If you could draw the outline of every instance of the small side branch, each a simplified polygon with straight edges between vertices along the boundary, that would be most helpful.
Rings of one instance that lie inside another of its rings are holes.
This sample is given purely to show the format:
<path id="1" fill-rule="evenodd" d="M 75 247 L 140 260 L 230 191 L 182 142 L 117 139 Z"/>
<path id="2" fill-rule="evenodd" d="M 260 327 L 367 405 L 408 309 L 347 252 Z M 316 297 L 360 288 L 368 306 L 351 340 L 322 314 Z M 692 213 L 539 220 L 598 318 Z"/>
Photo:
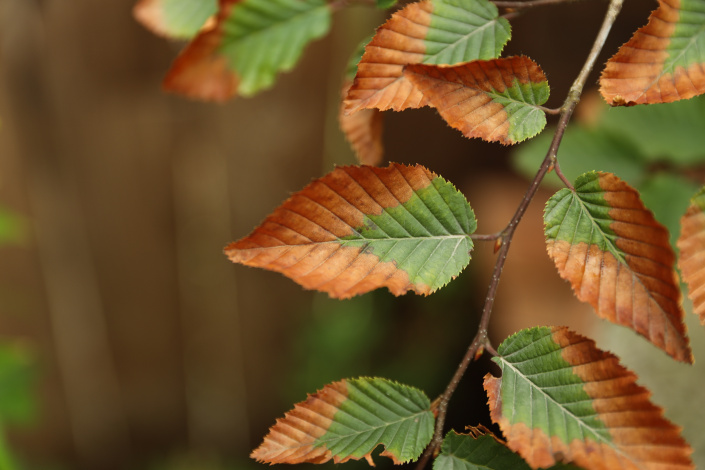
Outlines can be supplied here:
<path id="1" fill-rule="evenodd" d="M 437 400 L 438 408 L 434 437 L 417 464 L 417 470 L 422 470 L 432 457 L 438 454 L 443 438 L 443 431 L 450 399 L 460 382 L 468 367 L 488 343 L 488 327 L 499 282 L 513 236 L 531 201 L 535 195 L 543 178 L 554 165 L 558 168 L 556 158 L 557 152 L 568 124 L 582 93 L 587 77 L 590 73 L 621 8 L 624 0 L 611 0 L 602 25 L 589 54 L 578 76 L 575 80 L 562 107 L 558 125 L 551 143 L 543 161 L 511 220 L 495 240 L 501 240 L 501 244 L 492 274 L 477 333 L 447 387 Z M 509 4 L 535 5 L 540 4 L 560 3 L 561 0 L 536 0 L 523 2 L 493 2 L 500 7 Z M 571 184 L 563 176 L 564 181 L 572 189 Z"/>

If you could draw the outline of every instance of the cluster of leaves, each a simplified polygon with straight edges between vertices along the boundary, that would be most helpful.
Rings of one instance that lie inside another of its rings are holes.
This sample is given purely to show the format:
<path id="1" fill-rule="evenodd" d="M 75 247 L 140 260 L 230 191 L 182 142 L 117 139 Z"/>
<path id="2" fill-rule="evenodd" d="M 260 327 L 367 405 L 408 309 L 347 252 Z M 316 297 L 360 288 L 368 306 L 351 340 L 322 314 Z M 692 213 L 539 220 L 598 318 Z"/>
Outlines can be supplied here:
<path id="1" fill-rule="evenodd" d="M 475 239 L 490 239 L 507 248 L 515 223 L 496 236 L 476 236 L 476 216 L 463 195 L 446 179 L 419 165 L 374 166 L 382 160 L 379 112 L 429 106 L 466 137 L 512 144 L 534 137 L 545 127 L 549 87 L 542 69 L 528 57 L 499 57 L 510 36 L 510 24 L 489 0 L 423 0 L 397 9 L 351 61 L 341 104 L 341 126 L 364 165 L 337 168 L 291 196 L 246 237 L 225 247 L 231 261 L 281 272 L 303 286 L 346 299 L 384 286 L 397 296 L 410 291 L 427 296 L 446 285 L 469 264 Z M 563 461 L 585 468 L 692 468 L 690 447 L 630 371 L 621 366 L 617 357 L 596 347 L 593 341 L 562 327 L 539 327 L 515 333 L 492 352 L 502 376 L 487 375 L 484 383 L 492 420 L 500 426 L 506 442 L 478 431 L 467 435 L 447 434 L 433 468 L 568 468 Z M 549 198 L 544 215 L 546 246 L 560 276 L 570 282 L 577 298 L 592 305 L 600 317 L 633 330 L 679 362 L 694 361 L 686 331 L 674 251 L 667 230 L 643 203 L 639 191 L 613 173 L 584 171 Z M 134 7 L 137 18 L 161 35 L 191 39 L 164 79 L 165 89 L 203 100 L 223 101 L 237 95 L 249 96 L 272 85 L 278 73 L 293 68 L 308 43 L 327 34 L 333 12 L 345 3 L 320 0 L 142 0 Z M 383 455 L 400 464 L 418 459 L 442 426 L 439 405 L 419 390 L 383 378 L 341 379 L 310 396 L 276 423 L 251 457 L 267 463 L 336 462 L 366 458 L 382 443 Z M 609 105 L 655 104 L 681 100 L 705 93 L 705 0 L 661 0 L 647 23 L 609 60 L 601 75 L 601 95 Z M 681 221 L 679 265 L 695 309 L 705 324 L 705 187 L 695 195 Z M 564 119 L 550 145 L 555 153 L 582 87 L 579 83 L 559 111 Z M 603 142 L 586 136 L 587 170 Z M 540 166 L 561 168 L 550 149 Z M 535 2 L 494 2 L 519 11 Z M 377 7 L 390 8 L 394 2 L 376 1 Z M 626 141 L 613 135 L 607 138 L 624 146 Z M 541 169 L 535 179 L 537 185 L 546 173 Z M 614 15 L 621 0 L 611 0 Z M 577 127 L 573 134 L 591 132 Z"/>

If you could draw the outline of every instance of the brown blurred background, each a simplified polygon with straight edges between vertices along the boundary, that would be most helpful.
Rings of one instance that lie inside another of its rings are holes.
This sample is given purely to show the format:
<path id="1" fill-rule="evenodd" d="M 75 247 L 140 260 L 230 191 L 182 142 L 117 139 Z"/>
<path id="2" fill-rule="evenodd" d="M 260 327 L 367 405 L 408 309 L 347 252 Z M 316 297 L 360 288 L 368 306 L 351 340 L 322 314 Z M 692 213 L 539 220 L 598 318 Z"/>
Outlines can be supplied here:
<path id="1" fill-rule="evenodd" d="M 275 88 L 249 100 L 237 99 L 225 105 L 196 103 L 160 92 L 160 81 L 181 46 L 151 35 L 132 19 L 130 0 L 0 0 L 0 205 L 23 217 L 26 227 L 20 244 L 0 247 L 0 341 L 20 338 L 30 347 L 37 371 L 36 416 L 33 425 L 10 428 L 11 447 L 24 468 L 106 469 L 117 468 L 247 468 L 247 455 L 279 415 L 325 383 L 355 374 L 380 374 L 424 387 L 431 397 L 440 392 L 473 335 L 494 258 L 490 246 L 478 245 L 470 268 L 445 291 L 426 299 L 410 296 L 395 300 L 383 291 L 349 302 L 334 302 L 305 291 L 280 275 L 231 265 L 221 252 L 227 243 L 246 234 L 292 192 L 338 165 L 354 161 L 336 125 L 337 101 L 344 66 L 355 45 L 384 20 L 384 13 L 355 7 L 335 15 L 332 35 L 308 48 L 298 69 L 281 77 Z M 463 139 L 430 110 L 387 114 L 385 141 L 389 160 L 422 163 L 458 185 L 475 208 L 482 234 L 502 229 L 520 200 L 527 183 L 507 168 L 507 148 Z M 519 328 L 539 324 L 569 324 L 587 334 L 595 328 L 587 308 L 577 303 L 544 254 L 540 213 L 548 192 L 538 198 L 518 233 L 500 288 L 492 332 L 496 342 Z M 606 1 L 588 1 L 532 11 L 513 22 L 514 36 L 504 54 L 526 53 L 543 66 L 553 90 L 549 106 L 559 106 L 586 55 L 606 7 Z M 601 63 L 643 23 L 657 2 L 628 2 Z M 457 425 L 476 424 L 484 404 L 478 383 L 488 365 L 484 363 L 467 379 L 465 407 L 458 405 Z"/>

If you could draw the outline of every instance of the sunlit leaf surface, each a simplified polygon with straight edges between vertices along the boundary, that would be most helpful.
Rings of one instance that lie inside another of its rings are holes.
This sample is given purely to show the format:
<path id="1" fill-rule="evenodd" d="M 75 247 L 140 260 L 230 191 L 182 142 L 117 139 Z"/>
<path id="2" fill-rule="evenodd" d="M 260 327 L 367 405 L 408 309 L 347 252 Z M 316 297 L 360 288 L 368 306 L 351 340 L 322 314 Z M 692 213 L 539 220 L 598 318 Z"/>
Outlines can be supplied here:
<path id="1" fill-rule="evenodd" d="M 270 215 L 248 236 L 226 247 L 225 252 L 232 261 L 283 273 L 305 287 L 326 292 L 333 297 L 346 298 L 385 286 L 397 296 L 410 290 L 422 294 L 428 294 L 447 284 L 469 263 L 473 245 L 470 235 L 477 229 L 474 214 L 464 197 L 453 185 L 420 165 L 410 166 L 391 164 L 385 168 L 365 166 L 340 167 L 293 195 Z"/>
<path id="2" fill-rule="evenodd" d="M 429 64 L 452 64 L 480 59 L 497 58 L 510 35 L 509 23 L 503 18 L 499 18 L 497 8 L 487 0 L 426 0 L 410 4 L 393 15 L 385 24 L 380 27 L 372 40 L 367 46 L 346 101 L 346 112 L 352 112 L 366 108 L 391 109 L 399 111 L 408 108 L 422 107 L 427 104 L 420 92 L 403 76 L 403 67 L 408 64 L 420 63 Z"/>
<path id="3" fill-rule="evenodd" d="M 430 441 L 433 433 L 434 419 L 429 400 L 420 390 L 381 378 L 359 378 L 336 382 L 309 396 L 307 400 L 298 404 L 273 426 L 261 445 L 251 454 L 252 458 L 268 463 L 323 463 L 332 459 L 337 463 L 364 458 L 373 466 L 371 453 L 380 443 L 386 448 L 380 455 L 389 457 L 397 464 L 415 460 Z"/>
<path id="4" fill-rule="evenodd" d="M 549 88 L 545 76 L 539 66 L 527 57 L 520 56 L 486 61 L 475 61 L 457 66 L 410 65 L 405 68 L 404 73 L 438 111 L 448 124 L 459 130 L 468 138 L 477 137 L 487 141 L 498 141 L 503 144 L 513 144 L 534 136 L 544 128 L 546 123 L 545 113 L 538 107 L 548 100 Z"/>
<path id="5" fill-rule="evenodd" d="M 611 173 L 589 172 L 575 180 L 575 192 L 565 188 L 559 191 L 547 202 L 544 215 L 547 249 L 561 276 L 570 282 L 577 297 L 593 306 L 599 316 L 632 329 L 679 361 L 692 362 L 692 355 L 683 320 L 684 314 L 680 304 L 681 296 L 674 268 L 675 258 L 667 230 L 655 220 L 652 214 L 641 202 L 638 192 Z"/>
<path id="6" fill-rule="evenodd" d="M 680 252 L 679 265 L 684 281 L 688 284 L 688 295 L 693 302 L 694 313 L 699 315 L 701 323 L 705 325 L 705 186 L 691 199 L 691 203 L 681 221 L 681 233 L 677 243 Z"/>
<path id="7" fill-rule="evenodd" d="M 177 58 L 164 81 L 164 89 L 195 98 L 213 101 L 224 101 L 236 95 L 249 96 L 272 86 L 278 74 L 293 68 L 310 42 L 325 35 L 330 27 L 331 9 L 325 0 L 221 0 L 221 7 L 214 28 L 198 35 Z"/>
<path id="8" fill-rule="evenodd" d="M 662 410 L 649 401 L 650 392 L 636 383 L 636 375 L 619 364 L 617 357 L 596 347 L 594 342 L 564 328 L 539 327 L 521 331 L 505 340 L 498 349 L 499 356 L 493 359 L 502 369 L 501 378 L 486 375 L 484 386 L 488 394 L 492 420 L 500 426 L 510 448 L 519 453 L 533 468 L 548 467 L 561 460 L 573 462 L 586 469 L 610 469 L 685 470 L 694 468 L 690 459 L 691 449 L 681 436 L 678 428 L 663 417 Z"/>
<path id="9" fill-rule="evenodd" d="M 613 105 L 627 105 L 671 102 L 678 100 L 687 99 L 705 92 L 705 0 L 659 0 L 659 7 L 651 14 L 648 24 L 637 31 L 631 39 L 608 61 L 600 80 L 602 94 L 606 101 Z"/>
<path id="10" fill-rule="evenodd" d="M 170 38 L 179 39 L 190 39 L 200 31 L 208 21 L 218 10 L 218 0 L 141 0 L 134 6 L 133 13 L 135 18 L 154 33 Z"/>

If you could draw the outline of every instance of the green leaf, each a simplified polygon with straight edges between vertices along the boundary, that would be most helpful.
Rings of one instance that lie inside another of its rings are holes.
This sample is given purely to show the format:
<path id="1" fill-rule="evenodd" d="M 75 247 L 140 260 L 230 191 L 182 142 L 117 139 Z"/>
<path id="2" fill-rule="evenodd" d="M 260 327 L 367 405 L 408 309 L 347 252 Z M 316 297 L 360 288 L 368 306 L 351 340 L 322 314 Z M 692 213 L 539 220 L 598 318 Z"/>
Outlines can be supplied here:
<path id="1" fill-rule="evenodd" d="M 239 77 L 239 93 L 244 96 L 250 96 L 261 90 L 271 87 L 278 73 L 291 70 L 299 60 L 305 47 L 312 41 L 322 37 L 329 31 L 331 16 L 330 7 L 325 0 L 244 0 L 234 6 L 223 27 L 224 35 L 219 52 L 226 57 L 232 69 Z"/>
<path id="2" fill-rule="evenodd" d="M 11 343 L 5 342 L 0 344 L 0 423 L 13 424 L 27 424 L 34 419 L 36 412 L 36 399 L 32 391 L 36 373 L 31 352 L 26 346 L 18 342 Z"/>
<path id="3" fill-rule="evenodd" d="M 26 234 L 26 223 L 23 218 L 16 214 L 0 207 L 0 247 L 4 244 L 14 244 L 21 243 Z"/>
<path id="4" fill-rule="evenodd" d="M 396 5 L 397 1 L 398 0 L 375 0 L 375 1 L 377 8 L 382 9 L 388 9 Z"/>
<path id="5" fill-rule="evenodd" d="M 358 63 L 359 63 L 364 53 L 366 45 L 369 43 L 373 36 L 369 36 L 361 41 L 357 46 L 355 50 L 352 54 L 347 64 L 345 74 L 345 78 L 349 80 L 353 80 L 357 72 Z"/>
<path id="6" fill-rule="evenodd" d="M 134 8 L 135 17 L 156 33 L 175 39 L 189 39 L 198 33 L 208 19 L 218 12 L 218 0 L 141 0 Z"/>
<path id="7" fill-rule="evenodd" d="M 345 380 L 331 384 L 297 405 L 272 427 L 262 444 L 250 455 L 259 461 L 270 463 L 299 463 L 303 462 L 322 463 L 332 459 L 337 463 L 364 458 L 372 465 L 371 453 L 381 443 L 386 449 L 380 455 L 390 457 L 396 464 L 416 460 L 433 436 L 434 420 L 428 397 L 420 390 L 382 378 L 360 378 Z"/>
<path id="8" fill-rule="evenodd" d="M 616 357 L 595 347 L 594 342 L 563 327 L 540 327 L 521 331 L 505 340 L 497 350 L 499 355 L 493 359 L 502 369 L 501 378 L 485 376 L 485 388 L 488 393 L 492 420 L 499 424 L 510 448 L 516 451 L 534 468 L 552 466 L 560 459 L 589 469 L 618 468 L 658 468 L 693 469 L 689 456 L 692 451 L 680 435 L 679 429 L 663 417 L 662 410 L 648 400 L 649 392 L 635 383 L 637 376 L 620 365 Z"/>
<path id="9" fill-rule="evenodd" d="M 468 265 L 473 244 L 470 236 L 477 228 L 474 213 L 462 194 L 450 183 L 420 165 L 408 166 L 393 163 L 387 168 L 368 167 L 341 167 L 314 182 L 293 196 L 277 209 L 250 235 L 228 246 L 225 251 L 232 261 L 281 272 L 307 288 L 328 292 L 332 297 L 345 298 L 364 293 L 380 287 L 386 287 L 397 296 L 411 291 L 427 295 L 444 286 Z"/>
<path id="10" fill-rule="evenodd" d="M 505 445 L 492 436 L 487 434 L 476 437 L 469 435 L 460 435 L 451 430 L 446 436 L 441 447 L 441 452 L 434 462 L 432 470 L 530 470 L 530 466 L 517 454 L 513 452 Z M 551 470 L 579 470 L 576 466 L 559 463 L 551 467 Z"/>
<path id="11" fill-rule="evenodd" d="M 684 313 L 680 303 L 681 296 L 674 269 L 675 257 L 666 230 L 640 200 L 638 192 L 613 174 L 590 172 L 578 178 L 574 183 L 575 191 L 562 189 L 549 199 L 544 214 L 545 232 L 549 256 L 553 259 L 561 276 L 570 282 L 577 298 L 592 305 L 599 316 L 617 324 L 629 327 L 678 360 L 692 363 L 692 355 L 683 319 Z"/>

